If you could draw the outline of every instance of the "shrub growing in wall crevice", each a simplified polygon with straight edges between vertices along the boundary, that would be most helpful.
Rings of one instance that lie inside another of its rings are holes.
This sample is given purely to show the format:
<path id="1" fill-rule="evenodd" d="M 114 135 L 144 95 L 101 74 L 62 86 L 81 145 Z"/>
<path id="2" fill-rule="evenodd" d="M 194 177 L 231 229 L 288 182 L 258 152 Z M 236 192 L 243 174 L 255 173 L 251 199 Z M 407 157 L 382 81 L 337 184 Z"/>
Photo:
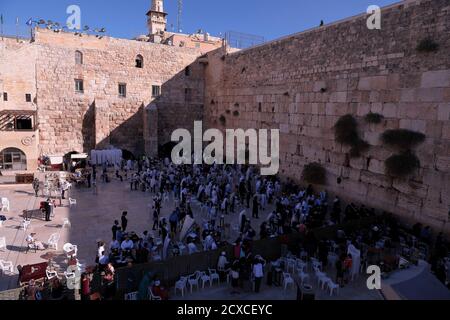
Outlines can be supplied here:
<path id="1" fill-rule="evenodd" d="M 302 179 L 306 182 L 311 184 L 324 185 L 326 184 L 326 171 L 324 167 L 320 164 L 316 162 L 313 162 L 308 164 L 304 166 L 302 173 Z"/>
<path id="2" fill-rule="evenodd" d="M 226 124 L 226 118 L 223 114 L 219 117 L 219 121 L 222 126 L 225 126 Z"/>
<path id="3" fill-rule="evenodd" d="M 411 174 L 420 167 L 420 161 L 414 153 L 410 151 L 408 151 L 389 157 L 385 162 L 385 168 L 386 174 L 392 177 L 400 178 L 405 177 Z"/>
<path id="4" fill-rule="evenodd" d="M 374 113 L 370 112 L 364 118 L 367 123 L 377 124 L 381 123 L 384 118 L 384 116 L 378 113 Z"/>
<path id="5" fill-rule="evenodd" d="M 418 52 L 434 52 L 438 51 L 439 47 L 439 44 L 432 39 L 430 38 L 425 38 L 420 41 L 417 46 L 416 49 Z"/>
<path id="6" fill-rule="evenodd" d="M 424 134 L 406 129 L 395 129 L 391 130 L 388 130 L 383 133 L 381 137 L 381 141 L 386 145 L 390 146 L 404 152 L 412 149 L 420 144 L 424 141 L 426 137 Z"/>
<path id="7" fill-rule="evenodd" d="M 359 137 L 357 121 L 350 113 L 339 118 L 334 127 L 335 138 L 337 142 L 351 147 L 350 152 L 350 157 L 360 157 L 362 153 L 363 153 L 369 149 L 370 145 Z"/>
<path id="8" fill-rule="evenodd" d="M 238 117 L 240 115 L 239 111 L 235 110 L 233 113 L 233 116 Z"/>

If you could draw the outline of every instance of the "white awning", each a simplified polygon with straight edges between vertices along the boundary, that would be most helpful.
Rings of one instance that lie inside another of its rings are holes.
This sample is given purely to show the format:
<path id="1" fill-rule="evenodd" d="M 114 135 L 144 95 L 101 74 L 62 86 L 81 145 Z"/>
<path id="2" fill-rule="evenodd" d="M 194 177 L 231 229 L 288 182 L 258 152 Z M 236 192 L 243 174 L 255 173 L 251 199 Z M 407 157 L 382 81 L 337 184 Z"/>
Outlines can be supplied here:
<path id="1" fill-rule="evenodd" d="M 88 158 L 88 155 L 86 154 L 72 154 L 71 157 L 71 159 L 84 159 Z"/>
<path id="2" fill-rule="evenodd" d="M 63 157 L 61 156 L 49 156 L 50 162 L 52 165 L 56 165 L 64 163 L 63 162 Z"/>

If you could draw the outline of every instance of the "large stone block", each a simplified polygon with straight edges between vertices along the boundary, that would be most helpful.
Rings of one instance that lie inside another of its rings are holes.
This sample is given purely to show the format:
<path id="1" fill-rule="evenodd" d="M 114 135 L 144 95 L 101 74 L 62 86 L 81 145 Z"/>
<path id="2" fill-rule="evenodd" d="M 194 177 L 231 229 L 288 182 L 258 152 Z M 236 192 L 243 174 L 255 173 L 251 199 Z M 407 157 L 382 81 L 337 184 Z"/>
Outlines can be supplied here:
<path id="1" fill-rule="evenodd" d="M 450 87 L 450 70 L 439 70 L 437 71 L 429 71 L 425 72 L 422 74 L 421 83 L 421 87 L 426 88 L 434 88 L 438 87 L 441 88 L 446 87 Z"/>

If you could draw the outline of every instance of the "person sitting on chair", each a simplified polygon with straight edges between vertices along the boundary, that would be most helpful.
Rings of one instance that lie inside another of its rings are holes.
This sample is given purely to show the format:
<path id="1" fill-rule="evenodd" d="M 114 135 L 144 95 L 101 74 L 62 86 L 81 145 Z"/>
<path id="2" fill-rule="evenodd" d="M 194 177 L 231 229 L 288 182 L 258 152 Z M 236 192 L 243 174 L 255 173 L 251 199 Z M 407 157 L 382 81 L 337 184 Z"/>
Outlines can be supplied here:
<path id="1" fill-rule="evenodd" d="M 29 247 L 38 250 L 45 250 L 45 248 L 42 242 L 36 240 L 34 237 L 36 234 L 37 233 L 32 233 L 27 236 L 26 241 Z"/>

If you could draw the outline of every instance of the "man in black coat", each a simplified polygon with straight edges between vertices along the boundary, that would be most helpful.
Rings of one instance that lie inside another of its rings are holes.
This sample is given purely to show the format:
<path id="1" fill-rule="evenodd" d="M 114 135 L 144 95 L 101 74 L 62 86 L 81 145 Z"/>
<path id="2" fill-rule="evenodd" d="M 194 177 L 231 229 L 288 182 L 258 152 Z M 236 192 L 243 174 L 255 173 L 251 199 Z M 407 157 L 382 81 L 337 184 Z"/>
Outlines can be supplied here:
<path id="1" fill-rule="evenodd" d="M 122 229 L 125 233 L 127 226 L 128 222 L 127 217 L 127 211 L 123 211 L 121 219 L 121 223 Z"/>

